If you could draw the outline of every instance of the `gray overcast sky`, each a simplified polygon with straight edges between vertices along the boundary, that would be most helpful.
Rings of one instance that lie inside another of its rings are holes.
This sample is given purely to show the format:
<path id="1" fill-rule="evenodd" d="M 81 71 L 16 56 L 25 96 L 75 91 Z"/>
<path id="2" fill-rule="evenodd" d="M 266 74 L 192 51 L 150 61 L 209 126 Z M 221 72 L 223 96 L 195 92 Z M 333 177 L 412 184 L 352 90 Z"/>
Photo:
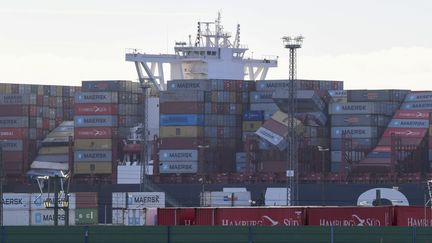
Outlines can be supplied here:
<path id="1" fill-rule="evenodd" d="M 306 37 L 303 47 L 299 52 L 298 78 L 344 80 L 346 88 L 402 88 L 419 90 L 424 89 L 432 90 L 432 0 L 361 0 L 313 0 L 293 1 L 289 0 L 245 1 L 222 0 L 214 1 L 190 0 L 177 1 L 171 0 L 150 1 L 140 0 L 70 0 L 2 0 L 0 4 L 0 82 L 70 84 L 79 85 L 81 80 L 126 79 L 135 80 L 136 76 L 133 64 L 124 61 L 125 48 L 138 48 L 150 53 L 172 53 L 174 41 L 187 40 L 189 34 L 195 35 L 197 20 L 214 20 L 219 9 L 222 13 L 222 21 L 226 30 L 234 33 L 236 24 L 241 23 L 241 42 L 248 45 L 254 56 L 271 55 L 279 56 L 279 68 L 270 71 L 268 78 L 288 78 L 287 50 L 282 47 L 281 36 L 300 33 Z"/>

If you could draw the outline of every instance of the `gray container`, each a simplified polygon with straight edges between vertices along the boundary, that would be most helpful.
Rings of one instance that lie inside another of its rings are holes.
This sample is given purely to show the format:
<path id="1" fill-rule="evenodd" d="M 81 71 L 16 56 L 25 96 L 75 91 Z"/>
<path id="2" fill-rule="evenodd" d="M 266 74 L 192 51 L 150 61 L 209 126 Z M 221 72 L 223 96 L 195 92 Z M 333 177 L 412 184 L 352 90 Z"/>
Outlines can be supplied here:
<path id="1" fill-rule="evenodd" d="M 7 117 L 0 117 L 0 127 L 5 128 L 25 128 L 29 127 L 29 117 L 9 116 Z"/>
<path id="2" fill-rule="evenodd" d="M 168 81 L 167 84 L 167 90 L 170 91 L 182 91 L 180 90 L 189 91 L 195 90 L 204 91 L 209 91 L 211 87 L 210 80 L 174 80 L 172 81 Z"/>
<path id="3" fill-rule="evenodd" d="M 74 117 L 75 127 L 116 127 L 118 123 L 118 119 L 117 116 L 100 116 L 96 115 L 94 116 L 76 116 Z"/>
<path id="4" fill-rule="evenodd" d="M 191 162 L 192 161 L 197 161 L 198 159 L 198 152 L 197 148 L 192 150 L 160 150 L 159 153 L 159 160 L 161 161 L 172 162 L 187 161 Z"/>
<path id="5" fill-rule="evenodd" d="M 357 162 L 365 158 L 367 154 L 366 152 L 362 151 L 346 151 L 345 153 L 345 157 L 346 155 L 349 161 L 350 160 L 353 162 Z M 342 152 L 340 151 L 331 151 L 331 162 L 342 162 Z"/>
<path id="6" fill-rule="evenodd" d="M 8 105 L 18 104 L 16 105 L 36 104 L 36 94 L 0 94 L 0 104 L 3 105 Z"/>
<path id="7" fill-rule="evenodd" d="M 118 103 L 118 93 L 116 92 L 79 92 L 75 93 L 75 103 Z"/>
<path id="8" fill-rule="evenodd" d="M 356 114 L 352 114 L 350 115 L 332 115 L 331 118 L 331 126 L 378 126 L 382 127 L 387 126 L 390 120 L 390 118 L 386 116 L 380 115 L 372 115 L 368 114 L 360 115 Z"/>
<path id="9" fill-rule="evenodd" d="M 3 151 L 22 151 L 23 149 L 23 141 L 21 140 L 5 140 L 1 142 L 2 147 Z"/>
<path id="10" fill-rule="evenodd" d="M 250 110 L 260 111 L 259 110 L 266 112 L 264 113 L 270 113 L 272 114 L 279 110 L 278 106 L 274 103 L 251 103 L 250 106 Z"/>
<path id="11" fill-rule="evenodd" d="M 419 102 L 406 102 L 402 105 L 401 109 L 410 110 L 432 110 L 432 101 L 421 101 Z"/>
<path id="12" fill-rule="evenodd" d="M 348 102 L 346 103 L 331 103 L 329 107 L 329 114 L 335 115 L 338 114 L 385 114 L 392 113 L 391 109 L 392 109 L 391 105 L 389 103 L 377 102 Z"/>
<path id="13" fill-rule="evenodd" d="M 274 91 L 278 89 L 288 89 L 290 85 L 290 81 L 288 80 L 269 80 L 267 81 L 257 81 L 256 84 L 256 90 L 259 91 Z"/>
<path id="14" fill-rule="evenodd" d="M 44 162 L 53 162 L 64 163 L 68 162 L 69 158 L 68 155 L 38 155 L 35 160 L 37 161 Z"/>
<path id="15" fill-rule="evenodd" d="M 328 92 L 331 97 L 334 98 L 346 98 L 347 96 L 348 95 L 346 90 L 329 90 Z"/>
<path id="16" fill-rule="evenodd" d="M 429 122 L 428 120 L 420 119 L 392 119 L 388 127 L 393 128 L 429 128 Z"/>
<path id="17" fill-rule="evenodd" d="M 198 165 L 196 161 L 186 162 L 169 162 L 161 161 L 160 164 L 159 171 L 164 174 L 167 173 L 196 173 L 198 168 Z"/>
<path id="18" fill-rule="evenodd" d="M 348 101 L 351 102 L 358 102 L 379 101 L 383 102 L 388 101 L 397 101 L 399 102 L 404 100 L 406 95 L 411 91 L 408 90 L 349 90 L 347 94 L 348 94 Z"/>
<path id="19" fill-rule="evenodd" d="M 348 140 L 351 142 L 351 148 L 353 149 L 364 150 L 368 150 L 374 148 L 378 143 L 378 139 L 376 138 L 367 138 L 363 139 L 352 139 Z M 331 150 L 338 151 L 340 151 L 342 148 L 342 139 L 331 139 Z"/>
<path id="20" fill-rule="evenodd" d="M 112 161 L 112 151 L 110 150 L 93 150 L 91 151 L 75 151 L 74 154 L 74 160 L 78 162 L 101 162 Z"/>
<path id="21" fill-rule="evenodd" d="M 405 102 L 415 102 L 424 101 L 428 101 L 432 102 L 432 92 L 412 92 L 406 96 Z"/>
<path id="22" fill-rule="evenodd" d="M 332 139 L 337 138 L 342 138 L 343 135 L 347 135 L 347 137 L 356 138 L 377 138 L 378 134 L 378 128 L 376 127 L 332 127 L 331 130 L 331 137 Z"/>
<path id="23" fill-rule="evenodd" d="M 296 95 L 297 105 L 297 112 L 304 112 L 321 111 L 325 109 L 325 104 L 322 100 L 316 93 L 314 90 L 298 90 Z M 285 89 L 277 89 L 273 95 L 273 99 L 280 109 L 285 112 L 288 112 L 289 102 L 289 90 Z"/>
<path id="24" fill-rule="evenodd" d="M 165 91 L 160 93 L 160 103 L 167 102 L 204 102 L 204 92 L 202 91 L 196 91 L 190 90 L 192 91 L 179 91 L 173 92 Z"/>
<path id="25" fill-rule="evenodd" d="M 274 91 L 258 91 L 256 92 L 251 92 L 250 95 L 250 103 L 274 103 L 273 98 L 272 100 L 273 92 Z"/>

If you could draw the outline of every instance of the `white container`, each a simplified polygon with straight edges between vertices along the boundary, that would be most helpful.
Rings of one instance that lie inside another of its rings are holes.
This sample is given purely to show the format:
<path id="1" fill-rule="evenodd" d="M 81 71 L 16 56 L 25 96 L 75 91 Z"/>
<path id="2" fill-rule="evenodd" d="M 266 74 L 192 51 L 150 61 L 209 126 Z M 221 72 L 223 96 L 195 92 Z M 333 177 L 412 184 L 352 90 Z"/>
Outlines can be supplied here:
<path id="1" fill-rule="evenodd" d="M 265 205 L 268 206 L 285 206 L 287 202 L 287 188 L 268 188 L 266 189 L 265 198 Z"/>
<path id="2" fill-rule="evenodd" d="M 42 193 L 44 194 L 36 193 L 32 193 L 30 199 L 31 197 L 30 201 L 31 207 L 30 205 L 31 210 L 42 210 L 46 209 L 44 203 L 45 200 L 48 199 L 48 193 Z M 69 196 L 69 209 L 75 209 L 76 207 L 76 198 L 75 193 L 70 193 Z M 62 206 L 65 200 L 65 198 L 64 193 L 63 195 L 59 195 L 59 199 L 58 201 L 59 207 L 63 207 Z M 50 193 L 49 195 L 50 203 L 51 201 L 51 206 L 54 207 L 54 193 Z"/>
<path id="3" fill-rule="evenodd" d="M 115 225 L 124 225 L 124 211 L 126 211 L 127 210 L 119 209 L 113 209 L 112 212 L 112 224 Z"/>
<path id="4" fill-rule="evenodd" d="M 210 201 L 211 201 L 210 205 L 213 207 L 220 207 L 227 206 L 225 207 L 236 206 L 250 206 L 251 202 L 250 203 L 251 196 L 250 192 L 232 192 L 234 193 L 228 192 L 211 192 L 210 195 Z"/>
<path id="5" fill-rule="evenodd" d="M 151 207 L 160 208 L 164 208 L 165 206 L 165 193 L 163 192 L 128 192 L 127 195 L 127 208 L 130 209 L 139 209 Z"/>
<path id="6" fill-rule="evenodd" d="M 112 194 L 112 205 L 113 209 L 125 209 L 126 207 L 126 196 L 127 198 L 126 192 L 115 192 L 113 193 Z"/>
<path id="7" fill-rule="evenodd" d="M 30 223 L 30 213 L 29 209 L 22 209 L 20 210 L 4 210 L 3 213 L 3 225 L 6 226 L 28 226 Z"/>
<path id="8" fill-rule="evenodd" d="M 129 209 L 124 211 L 124 225 L 129 226 L 144 226 L 146 221 L 145 218 L 146 220 L 145 214 L 146 216 L 146 210 L 144 209 Z"/>
<path id="9" fill-rule="evenodd" d="M 146 209 L 145 220 L 145 225 L 148 226 L 156 226 L 157 224 L 157 208 L 148 208 Z"/>
<path id="10" fill-rule="evenodd" d="M 52 209 L 46 209 L 42 210 L 37 210 L 31 211 L 30 216 L 30 225 L 35 226 L 45 226 L 54 225 L 54 210 Z M 63 210 L 59 210 L 58 217 L 58 225 L 65 225 L 65 213 Z M 69 225 L 75 225 L 75 210 L 69 210 Z"/>
<path id="11" fill-rule="evenodd" d="M 4 193 L 3 196 L 3 200 L 1 201 L 3 204 L 3 208 L 5 211 L 10 210 L 20 210 L 27 209 L 27 212 L 30 208 L 30 194 L 24 193 Z"/>

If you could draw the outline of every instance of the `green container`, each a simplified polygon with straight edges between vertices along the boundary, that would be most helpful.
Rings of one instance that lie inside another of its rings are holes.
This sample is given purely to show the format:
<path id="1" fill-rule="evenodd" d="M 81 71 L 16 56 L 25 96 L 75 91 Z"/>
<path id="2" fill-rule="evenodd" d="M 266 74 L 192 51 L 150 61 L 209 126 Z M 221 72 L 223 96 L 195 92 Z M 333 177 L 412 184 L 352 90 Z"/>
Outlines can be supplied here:
<path id="1" fill-rule="evenodd" d="M 86 225 L 97 224 L 98 222 L 98 209 L 96 208 L 77 208 L 75 211 L 76 216 L 75 214 L 76 225 Z"/>

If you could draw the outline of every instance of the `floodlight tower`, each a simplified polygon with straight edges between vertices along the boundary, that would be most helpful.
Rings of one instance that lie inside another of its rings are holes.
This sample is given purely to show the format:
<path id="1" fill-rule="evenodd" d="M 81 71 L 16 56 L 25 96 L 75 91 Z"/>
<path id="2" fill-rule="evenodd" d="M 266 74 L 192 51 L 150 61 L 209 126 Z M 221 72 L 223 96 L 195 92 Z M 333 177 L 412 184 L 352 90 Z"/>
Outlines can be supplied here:
<path id="1" fill-rule="evenodd" d="M 301 48 L 304 37 L 303 36 L 289 37 L 291 36 L 286 36 L 282 38 L 283 42 L 285 48 L 289 49 L 289 59 L 290 63 L 289 70 L 289 83 L 288 101 L 288 129 L 287 140 L 288 144 L 287 153 L 287 169 L 286 173 L 287 179 L 287 200 L 286 202 L 287 206 L 298 204 L 298 181 L 299 177 L 298 168 L 298 144 L 297 137 L 295 129 L 295 116 L 297 109 L 297 88 L 295 80 L 296 78 L 296 67 L 297 49 Z"/>

